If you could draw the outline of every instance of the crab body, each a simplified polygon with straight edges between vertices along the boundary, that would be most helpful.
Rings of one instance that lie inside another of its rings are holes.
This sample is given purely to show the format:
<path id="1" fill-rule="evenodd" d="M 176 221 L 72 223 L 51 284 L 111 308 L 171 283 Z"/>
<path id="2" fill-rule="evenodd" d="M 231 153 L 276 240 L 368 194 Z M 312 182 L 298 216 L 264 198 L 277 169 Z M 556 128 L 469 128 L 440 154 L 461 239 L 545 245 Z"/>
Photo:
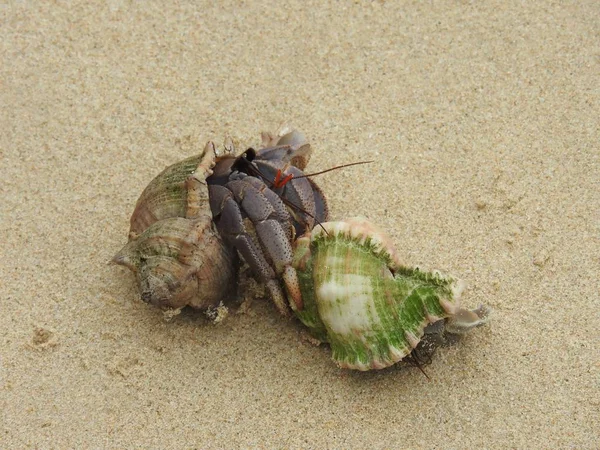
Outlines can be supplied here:
<path id="1" fill-rule="evenodd" d="M 460 308 L 459 299 L 462 289 L 461 281 L 437 272 L 427 272 L 403 265 L 399 260 L 388 237 L 364 219 L 352 219 L 346 221 L 326 223 L 296 241 L 293 266 L 297 273 L 298 285 L 286 285 L 290 298 L 301 295 L 301 308 L 294 308 L 297 302 L 290 303 L 294 312 L 317 340 L 330 343 L 333 360 L 341 367 L 360 370 L 379 369 L 390 366 L 407 356 L 417 347 L 429 324 L 445 320 L 444 332 L 463 333 L 486 322 L 489 310 L 484 307 L 471 311 Z"/>
<path id="2" fill-rule="evenodd" d="M 223 239 L 238 250 L 244 260 L 249 264 L 259 281 L 265 284 L 272 300 L 283 315 L 288 315 L 287 301 L 280 281 L 294 276 L 295 272 L 290 270 L 293 254 L 292 244 L 297 233 L 309 231 L 318 223 L 327 219 L 328 211 L 326 200 L 318 186 L 306 177 L 299 167 L 304 168 L 310 156 L 310 148 L 300 133 L 294 132 L 283 136 L 283 141 L 293 143 L 260 150 L 249 159 L 243 159 L 243 164 L 239 163 L 241 156 L 232 163 L 223 162 L 223 167 L 231 166 L 229 173 L 224 177 L 218 161 L 214 176 L 208 178 L 211 209 L 215 223 Z M 285 177 L 291 176 L 290 181 L 280 187 L 274 187 L 272 181 L 281 174 Z"/>

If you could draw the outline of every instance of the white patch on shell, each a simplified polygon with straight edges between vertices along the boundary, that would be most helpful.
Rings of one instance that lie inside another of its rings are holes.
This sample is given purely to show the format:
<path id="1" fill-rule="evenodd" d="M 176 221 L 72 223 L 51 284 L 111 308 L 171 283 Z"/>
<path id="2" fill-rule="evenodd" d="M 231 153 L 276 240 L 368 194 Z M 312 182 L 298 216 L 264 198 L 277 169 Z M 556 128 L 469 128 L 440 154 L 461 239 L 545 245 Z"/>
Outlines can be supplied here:
<path id="1" fill-rule="evenodd" d="M 452 286 L 452 291 L 454 300 L 458 302 L 462 294 L 466 287 L 466 283 L 462 280 L 459 279 L 455 281 L 455 282 Z"/>
<path id="2" fill-rule="evenodd" d="M 348 274 L 328 281 L 320 285 L 317 290 L 317 295 L 320 301 L 319 312 L 322 320 L 334 333 L 342 335 L 355 335 L 356 331 L 370 330 L 381 322 L 374 305 L 371 278 L 359 275 Z"/>

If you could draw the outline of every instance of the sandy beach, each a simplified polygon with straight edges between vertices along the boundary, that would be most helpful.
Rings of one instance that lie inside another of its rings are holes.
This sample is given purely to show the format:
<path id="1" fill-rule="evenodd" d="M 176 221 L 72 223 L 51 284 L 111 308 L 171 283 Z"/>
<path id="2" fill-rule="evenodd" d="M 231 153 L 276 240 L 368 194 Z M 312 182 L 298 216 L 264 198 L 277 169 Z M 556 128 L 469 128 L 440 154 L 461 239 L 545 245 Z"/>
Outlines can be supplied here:
<path id="1" fill-rule="evenodd" d="M 596 2 L 313 2 L 174 2 L 10 2 L 0 8 L 0 231 L 0 448 L 291 448 L 600 448 L 600 360 L 600 4 Z M 443 270 L 467 282 L 463 305 L 489 304 L 494 310 L 492 321 L 453 346 L 438 350 L 425 376 L 415 367 L 400 366 L 364 373 L 337 369 L 326 346 L 316 347 L 302 339 L 299 323 L 281 318 L 272 303 L 242 292 L 248 301 L 216 326 L 195 311 L 185 311 L 168 322 L 159 310 L 142 302 L 130 271 L 107 263 L 127 240 L 129 218 L 141 190 L 166 166 L 199 152 L 205 142 L 230 136 L 242 148 L 259 145 L 261 131 L 275 131 L 284 123 L 304 131 L 314 148 L 310 172 L 365 159 L 375 163 L 331 172 L 315 178 L 327 196 L 333 219 L 364 215 L 389 232 L 402 258 L 411 264 Z"/>

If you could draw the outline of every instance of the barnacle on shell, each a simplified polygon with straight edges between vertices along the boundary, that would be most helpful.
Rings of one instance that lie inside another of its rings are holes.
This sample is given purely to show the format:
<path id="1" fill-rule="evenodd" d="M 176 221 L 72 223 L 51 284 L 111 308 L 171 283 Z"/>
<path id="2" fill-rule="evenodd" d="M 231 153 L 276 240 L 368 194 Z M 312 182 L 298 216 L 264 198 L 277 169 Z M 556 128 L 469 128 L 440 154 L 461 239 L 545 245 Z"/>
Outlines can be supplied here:
<path id="1" fill-rule="evenodd" d="M 301 298 L 301 308 L 297 307 L 298 302 L 290 302 L 295 313 L 317 340 L 330 343 L 333 360 L 341 367 L 360 370 L 379 369 L 390 366 L 410 354 L 418 346 L 427 325 L 445 320 L 445 331 L 451 333 L 463 333 L 487 321 L 491 309 L 483 306 L 473 311 L 460 308 L 459 300 L 464 285 L 461 281 L 437 271 L 428 272 L 401 264 L 388 237 L 365 219 L 351 219 L 345 221 L 324 223 L 296 241 L 293 266 L 296 270 Z M 288 293 L 291 298 L 297 297 L 294 286 L 287 283 Z"/>

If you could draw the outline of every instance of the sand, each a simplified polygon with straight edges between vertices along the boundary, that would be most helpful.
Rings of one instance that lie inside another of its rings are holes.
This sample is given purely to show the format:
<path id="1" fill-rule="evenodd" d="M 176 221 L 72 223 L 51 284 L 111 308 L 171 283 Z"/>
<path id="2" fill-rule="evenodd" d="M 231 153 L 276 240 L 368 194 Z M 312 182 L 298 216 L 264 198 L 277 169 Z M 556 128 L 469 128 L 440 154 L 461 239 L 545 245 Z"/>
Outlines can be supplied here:
<path id="1" fill-rule="evenodd" d="M 0 440 L 5 448 L 599 448 L 600 393 L 600 256 L 600 5 L 596 2 L 331 2 L 252 3 L 144 2 L 11 2 L 1 8 L 0 228 L 2 232 L 0 267 Z M 129 216 L 142 189 L 165 166 L 195 153 L 209 138 L 220 142 L 227 133 L 243 146 L 259 144 L 259 131 L 276 129 L 285 122 L 305 131 L 315 151 L 310 170 L 371 158 L 375 163 L 330 173 L 316 179 L 329 197 L 333 218 L 365 215 L 390 232 L 401 256 L 412 264 L 441 269 L 468 282 L 464 305 L 488 304 L 495 309 L 492 323 L 437 353 L 425 376 L 415 368 L 397 367 L 369 373 L 342 371 L 332 363 L 327 347 L 314 347 L 300 338 L 299 324 L 281 319 L 272 304 L 258 298 L 217 326 L 188 311 L 166 322 L 161 312 L 140 301 L 132 274 L 107 262 L 126 241 Z"/>

